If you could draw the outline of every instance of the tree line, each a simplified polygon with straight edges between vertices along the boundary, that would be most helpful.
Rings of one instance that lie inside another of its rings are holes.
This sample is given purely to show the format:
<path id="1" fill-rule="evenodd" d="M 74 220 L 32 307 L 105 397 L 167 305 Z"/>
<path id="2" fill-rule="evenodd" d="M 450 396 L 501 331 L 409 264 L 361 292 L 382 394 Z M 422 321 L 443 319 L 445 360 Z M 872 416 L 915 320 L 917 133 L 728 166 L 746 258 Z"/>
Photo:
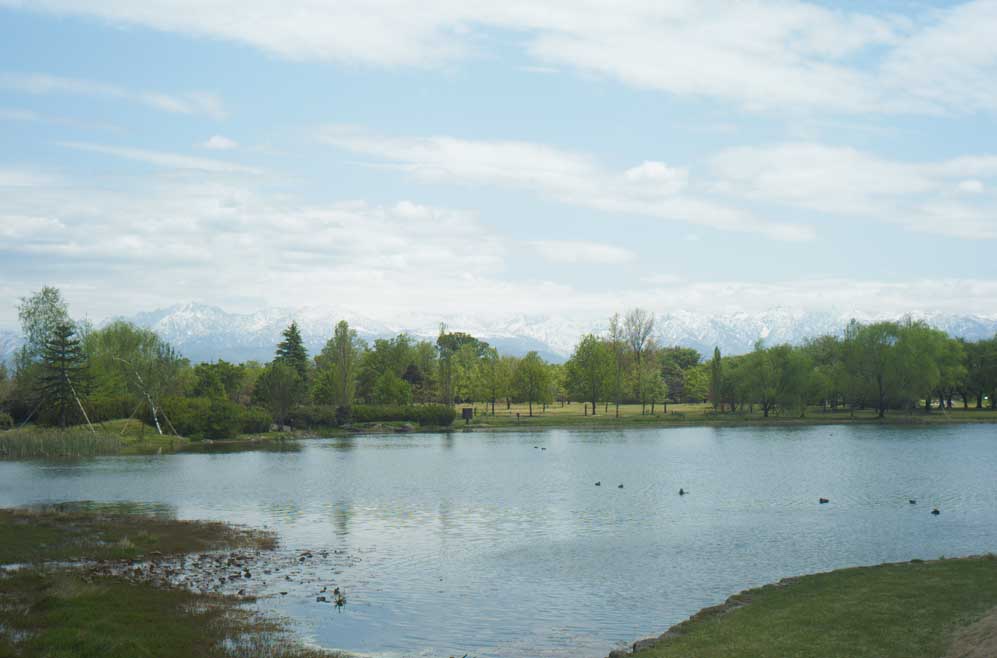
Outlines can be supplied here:
<path id="1" fill-rule="evenodd" d="M 642 414 L 666 413 L 670 402 L 711 402 L 714 413 L 806 414 L 811 407 L 838 410 L 874 409 L 881 417 L 891 410 L 951 408 L 955 398 L 966 408 L 997 408 L 997 338 L 972 342 L 954 338 L 919 321 L 851 323 L 841 335 L 821 336 L 798 346 L 757 344 L 751 353 L 724 357 L 717 348 L 708 360 L 691 348 L 659 345 L 655 339 L 655 316 L 639 308 L 610 318 L 605 331 L 583 335 L 565 364 L 546 363 L 536 351 L 519 358 L 503 354 L 483 340 L 442 326 L 434 342 L 403 334 L 367 343 L 344 321 L 339 322 L 318 354 L 310 355 L 294 322 L 285 329 L 271 361 L 191 363 L 154 332 L 120 320 L 99 328 L 72 319 L 59 289 L 47 287 L 22 300 L 18 309 L 24 341 L 11 370 L 0 364 L 0 426 L 34 422 L 61 426 L 137 417 L 162 431 L 210 439 L 266 431 L 274 426 L 339 425 L 360 420 L 410 420 L 445 426 L 454 420 L 454 404 L 483 404 L 487 413 L 522 402 L 530 416 L 552 404 L 578 404 L 585 415 L 619 415 L 621 404 L 639 404 Z"/>

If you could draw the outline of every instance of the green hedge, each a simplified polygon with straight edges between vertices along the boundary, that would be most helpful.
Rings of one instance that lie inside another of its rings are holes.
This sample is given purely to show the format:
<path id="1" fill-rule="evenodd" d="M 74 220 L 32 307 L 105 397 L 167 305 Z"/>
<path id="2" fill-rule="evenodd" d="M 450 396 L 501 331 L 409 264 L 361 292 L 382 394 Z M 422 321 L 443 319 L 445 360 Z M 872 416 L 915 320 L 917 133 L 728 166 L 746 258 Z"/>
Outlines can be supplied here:
<path id="1" fill-rule="evenodd" d="M 356 405 L 349 409 L 327 405 L 313 405 L 298 407 L 291 414 L 292 426 L 306 428 L 335 427 L 350 423 L 359 423 L 397 421 L 412 422 L 428 426 L 449 426 L 455 421 L 456 413 L 453 408 L 445 405 Z"/>
<path id="2" fill-rule="evenodd" d="M 93 396 L 83 402 L 92 423 L 100 422 L 131 417 L 139 402 L 130 396 L 115 396 L 109 397 Z M 140 418 L 144 420 L 151 419 L 147 404 L 143 404 L 143 409 L 137 409 Z"/>
<path id="3" fill-rule="evenodd" d="M 6 430 L 13 429 L 14 425 L 14 421 L 11 415 L 4 412 L 0 411 L 0 430 Z"/>

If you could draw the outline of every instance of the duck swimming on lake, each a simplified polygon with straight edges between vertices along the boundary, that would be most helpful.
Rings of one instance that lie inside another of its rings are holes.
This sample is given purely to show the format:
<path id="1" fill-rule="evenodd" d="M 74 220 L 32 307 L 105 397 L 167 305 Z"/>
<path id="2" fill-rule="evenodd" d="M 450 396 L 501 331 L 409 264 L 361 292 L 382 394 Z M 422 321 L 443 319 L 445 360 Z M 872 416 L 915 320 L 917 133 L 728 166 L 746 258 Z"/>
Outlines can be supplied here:
<path id="1" fill-rule="evenodd" d="M 918 502 L 914 499 L 909 499 L 909 504 L 913 505 L 917 503 Z"/>
<path id="2" fill-rule="evenodd" d="M 687 492 L 682 488 L 679 489 L 678 495 L 682 496 L 686 495 Z"/>
<path id="3" fill-rule="evenodd" d="M 595 481 L 595 486 L 601 486 L 601 481 L 597 481 L 596 483 Z"/>
<path id="4" fill-rule="evenodd" d="M 819 497 L 819 503 L 821 504 L 825 504 L 829 503 L 829 499 L 821 497 L 820 499 Z"/>
<path id="5" fill-rule="evenodd" d="M 624 488 L 624 485 L 622 483 L 618 485 L 619 490 Z"/>
<path id="6" fill-rule="evenodd" d="M 935 508 L 931 511 L 932 516 L 933 515 L 939 515 L 940 513 L 939 509 Z"/>

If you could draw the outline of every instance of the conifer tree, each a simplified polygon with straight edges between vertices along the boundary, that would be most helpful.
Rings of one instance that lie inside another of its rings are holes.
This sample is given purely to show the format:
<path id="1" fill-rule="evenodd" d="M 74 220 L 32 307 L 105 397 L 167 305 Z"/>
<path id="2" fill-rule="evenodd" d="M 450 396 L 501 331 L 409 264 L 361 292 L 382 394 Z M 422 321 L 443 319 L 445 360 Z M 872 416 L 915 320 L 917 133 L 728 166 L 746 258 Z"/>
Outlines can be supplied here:
<path id="1" fill-rule="evenodd" d="M 59 322 L 41 346 L 41 359 L 42 371 L 38 383 L 42 403 L 46 409 L 46 415 L 57 420 L 60 427 L 66 428 L 78 405 L 77 398 L 87 379 L 85 360 L 80 340 L 77 336 L 75 327 L 69 322 Z"/>
<path id="2" fill-rule="evenodd" d="M 283 333 L 284 340 L 279 343 L 276 351 L 275 362 L 283 363 L 293 368 L 297 373 L 301 382 L 307 381 L 308 371 L 308 355 L 296 322 L 292 322 Z"/>
<path id="3" fill-rule="evenodd" d="M 722 404 L 721 398 L 722 392 L 723 379 L 721 353 L 718 346 L 715 348 L 713 358 L 711 362 L 711 372 L 710 395 L 715 412 Z"/>

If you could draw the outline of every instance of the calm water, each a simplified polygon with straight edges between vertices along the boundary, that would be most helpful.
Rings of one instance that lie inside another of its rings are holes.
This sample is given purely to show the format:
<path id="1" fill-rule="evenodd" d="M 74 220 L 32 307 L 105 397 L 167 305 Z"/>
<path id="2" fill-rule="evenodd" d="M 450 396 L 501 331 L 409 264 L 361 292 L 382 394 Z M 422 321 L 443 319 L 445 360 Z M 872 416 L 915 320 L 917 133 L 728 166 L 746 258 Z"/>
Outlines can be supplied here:
<path id="1" fill-rule="evenodd" d="M 218 519 L 276 529 L 287 548 L 339 550 L 350 559 L 309 567 L 346 590 L 349 602 L 342 612 L 315 602 L 315 592 L 305 586 L 264 603 L 296 618 L 304 636 L 327 647 L 385 656 L 604 656 L 612 647 L 653 634 L 736 591 L 786 576 L 852 565 L 997 551 L 997 426 L 964 426 L 922 429 L 857 427 L 678 429 L 376 436 L 306 442 L 301 452 L 265 452 L 101 459 L 71 463 L 0 463 L 0 506 L 70 500 L 135 501 L 172 506 L 181 518 Z M 678 497 L 680 486 L 692 494 Z"/>

